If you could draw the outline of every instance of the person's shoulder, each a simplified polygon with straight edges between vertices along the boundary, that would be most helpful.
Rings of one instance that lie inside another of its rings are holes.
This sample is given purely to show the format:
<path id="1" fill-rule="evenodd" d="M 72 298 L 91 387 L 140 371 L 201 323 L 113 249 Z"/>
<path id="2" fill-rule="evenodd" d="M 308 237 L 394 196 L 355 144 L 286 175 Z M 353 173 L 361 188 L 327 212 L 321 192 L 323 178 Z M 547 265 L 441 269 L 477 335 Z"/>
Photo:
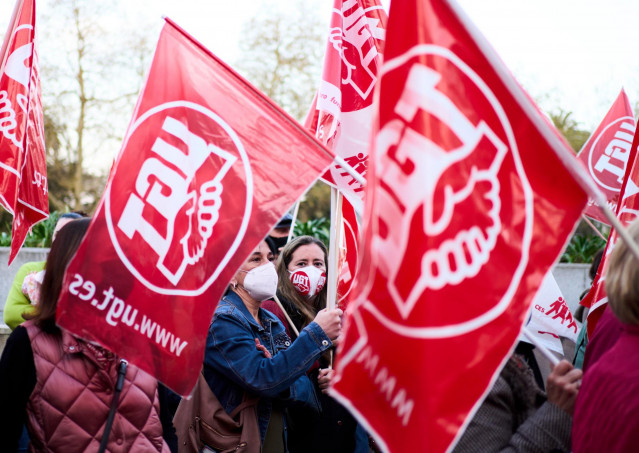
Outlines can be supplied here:
<path id="1" fill-rule="evenodd" d="M 28 274 L 32 272 L 36 272 L 44 270 L 46 262 L 44 261 L 35 261 L 31 262 L 27 262 L 22 265 L 18 270 L 16 274 L 16 278 L 20 278 L 21 280 Z"/>
<path id="2" fill-rule="evenodd" d="M 226 295 L 221 299 L 216 308 L 213 316 L 212 323 L 219 322 L 225 319 L 231 319 L 241 321 L 244 325 L 245 321 L 245 316 L 238 307 L 233 299 L 233 295 Z"/>
<path id="3" fill-rule="evenodd" d="M 27 262 L 22 265 L 19 269 L 19 271 L 24 271 L 28 272 L 39 271 L 44 270 L 46 262 L 47 261 L 34 261 L 32 262 Z"/>

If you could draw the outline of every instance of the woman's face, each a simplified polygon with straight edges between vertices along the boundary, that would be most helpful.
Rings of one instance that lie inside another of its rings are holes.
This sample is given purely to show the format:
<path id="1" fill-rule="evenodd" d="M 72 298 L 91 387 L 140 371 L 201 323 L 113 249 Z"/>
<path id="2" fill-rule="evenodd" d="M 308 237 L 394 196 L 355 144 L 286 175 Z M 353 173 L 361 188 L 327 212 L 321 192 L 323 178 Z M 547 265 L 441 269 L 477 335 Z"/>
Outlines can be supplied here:
<path id="1" fill-rule="evenodd" d="M 249 257 L 247 259 L 235 275 L 234 281 L 243 286 L 246 274 L 253 269 L 260 266 L 273 261 L 274 257 L 268 245 L 265 241 L 262 241 Z"/>
<path id="2" fill-rule="evenodd" d="M 326 272 L 326 266 L 324 253 L 320 247 L 317 244 L 311 243 L 299 247 L 293 252 L 292 257 L 289 263 L 288 268 L 289 271 L 293 272 L 298 269 L 308 266 L 314 266 Z"/>

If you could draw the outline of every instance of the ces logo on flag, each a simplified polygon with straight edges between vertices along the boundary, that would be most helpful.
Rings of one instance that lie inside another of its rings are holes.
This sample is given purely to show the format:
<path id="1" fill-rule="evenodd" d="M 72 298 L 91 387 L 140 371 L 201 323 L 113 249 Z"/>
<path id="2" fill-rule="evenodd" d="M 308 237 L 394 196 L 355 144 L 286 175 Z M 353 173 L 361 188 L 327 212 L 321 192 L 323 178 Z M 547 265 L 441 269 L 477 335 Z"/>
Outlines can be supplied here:
<path id="1" fill-rule="evenodd" d="M 455 335 L 472 330 L 494 319 L 508 307 L 527 263 L 533 222 L 532 192 L 523 170 L 512 130 L 504 110 L 485 82 L 467 65 L 449 50 L 434 45 L 421 45 L 386 63 L 382 69 L 382 88 L 393 92 L 380 103 L 380 129 L 376 138 L 376 171 L 382 185 L 373 204 L 373 222 L 377 229 L 374 241 L 377 256 L 386 257 L 376 265 L 387 281 L 387 289 L 396 309 L 382 312 L 399 314 L 391 322 L 414 335 L 435 337 Z M 447 302 L 445 307 L 421 302 L 427 297 Z M 378 299 L 371 292 L 368 300 Z"/>
<path id="2" fill-rule="evenodd" d="M 160 105 L 144 113 L 131 127 L 106 197 L 106 214 L 109 233 L 119 257 L 133 275 L 150 289 L 163 294 L 198 295 L 205 291 L 217 277 L 241 242 L 247 227 L 252 201 L 252 177 L 247 155 L 237 135 L 219 116 L 202 106 L 189 102 L 178 101 Z"/>

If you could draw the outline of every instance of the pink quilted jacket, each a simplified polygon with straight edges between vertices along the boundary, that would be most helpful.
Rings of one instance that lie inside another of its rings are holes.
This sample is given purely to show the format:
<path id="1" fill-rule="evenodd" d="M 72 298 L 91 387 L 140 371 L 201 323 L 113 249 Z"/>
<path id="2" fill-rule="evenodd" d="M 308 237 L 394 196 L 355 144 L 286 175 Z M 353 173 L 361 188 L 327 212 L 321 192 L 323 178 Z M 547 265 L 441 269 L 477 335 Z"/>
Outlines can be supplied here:
<path id="1" fill-rule="evenodd" d="M 118 358 L 100 348 L 90 345 L 63 330 L 62 337 L 44 333 L 30 321 L 23 324 L 28 333 L 33 351 L 36 373 L 36 384 L 27 406 L 29 431 L 31 439 L 31 450 L 41 452 L 87 452 L 98 451 L 110 407 L 117 378 Z M 157 381 L 136 367 L 129 364 L 106 451 L 115 452 L 169 452 L 169 448 L 163 440 L 157 392 Z"/>

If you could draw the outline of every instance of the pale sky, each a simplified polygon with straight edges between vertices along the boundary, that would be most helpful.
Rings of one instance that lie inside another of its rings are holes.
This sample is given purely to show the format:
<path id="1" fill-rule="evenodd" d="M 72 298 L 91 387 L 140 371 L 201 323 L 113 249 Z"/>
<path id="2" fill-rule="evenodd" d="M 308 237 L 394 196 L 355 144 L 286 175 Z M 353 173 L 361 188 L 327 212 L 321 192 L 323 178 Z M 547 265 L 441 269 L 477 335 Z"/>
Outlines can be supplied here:
<path id="1" fill-rule="evenodd" d="M 632 0 L 494 0 L 457 0 L 488 39 L 523 86 L 540 104 L 541 108 L 547 111 L 557 107 L 573 112 L 573 116 L 584 128 L 592 130 L 603 117 L 623 85 L 632 103 L 639 103 L 639 41 L 632 33 L 639 21 L 639 1 Z M 232 64 L 237 60 L 238 46 L 242 24 L 265 9 L 267 5 L 276 5 L 281 9 L 293 4 L 293 0 L 243 0 L 239 1 L 217 0 L 137 0 L 127 3 L 123 19 L 134 21 L 139 17 L 147 17 L 146 23 L 156 24 L 156 37 L 162 25 L 161 15 L 169 16 L 224 60 Z M 309 14 L 318 14 L 328 20 L 333 0 L 308 0 L 315 8 L 309 8 Z M 14 4 L 13 0 L 0 0 L 0 31 L 5 31 Z M 50 7 L 48 0 L 38 0 L 38 8 L 43 11 Z"/>

